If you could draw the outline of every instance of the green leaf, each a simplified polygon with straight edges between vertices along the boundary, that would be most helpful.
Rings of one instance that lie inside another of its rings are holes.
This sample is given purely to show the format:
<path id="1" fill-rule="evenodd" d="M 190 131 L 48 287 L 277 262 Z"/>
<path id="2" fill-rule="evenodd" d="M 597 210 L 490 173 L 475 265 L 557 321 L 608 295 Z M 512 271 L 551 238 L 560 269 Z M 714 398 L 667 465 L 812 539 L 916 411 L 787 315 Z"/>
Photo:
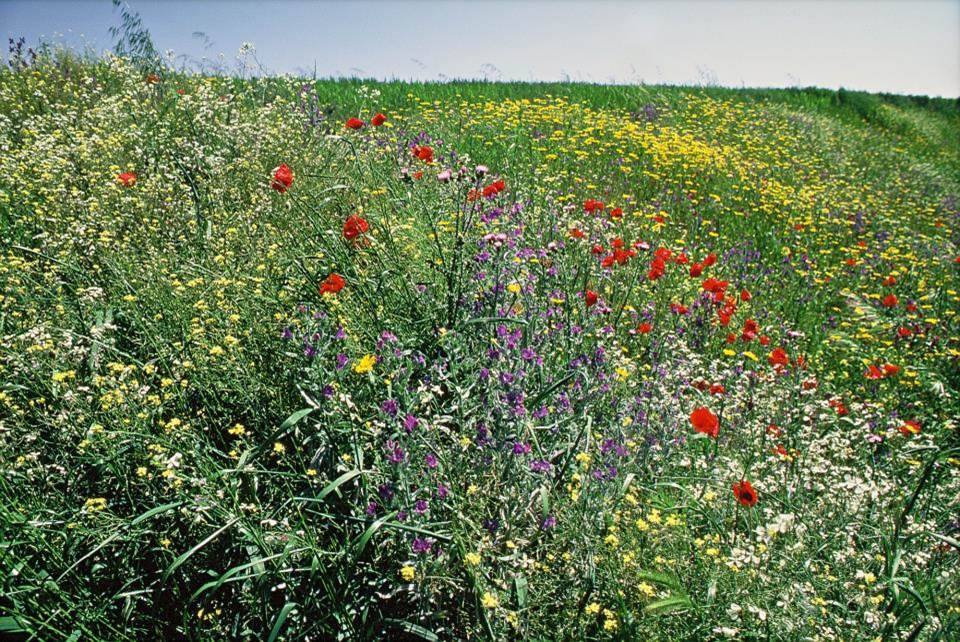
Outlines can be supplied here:
<path id="1" fill-rule="evenodd" d="M 646 606 L 644 610 L 650 614 L 665 614 L 676 611 L 690 609 L 693 605 L 689 598 L 685 596 L 671 596 L 666 598 L 652 602 Z"/>
<path id="2" fill-rule="evenodd" d="M 195 553 L 239 521 L 239 518 L 234 518 L 226 524 L 215 531 L 209 536 L 181 555 L 175 560 L 171 566 L 166 569 L 162 576 L 161 580 L 166 581 L 170 574 L 184 563 Z"/>
<path id="3" fill-rule="evenodd" d="M 392 618 L 384 618 L 384 622 L 406 633 L 412 634 L 430 642 L 438 642 L 439 638 L 435 633 L 419 625 L 405 621 Z"/>
<path id="4" fill-rule="evenodd" d="M 528 583 L 524 576 L 516 576 L 514 579 L 515 590 L 517 601 L 518 608 L 525 608 L 527 603 L 528 589 Z"/>
<path id="5" fill-rule="evenodd" d="M 266 642 L 274 642 L 278 637 L 287 618 L 290 613 L 298 604 L 294 602 L 287 602 L 280 611 L 275 621 L 270 634 Z"/>

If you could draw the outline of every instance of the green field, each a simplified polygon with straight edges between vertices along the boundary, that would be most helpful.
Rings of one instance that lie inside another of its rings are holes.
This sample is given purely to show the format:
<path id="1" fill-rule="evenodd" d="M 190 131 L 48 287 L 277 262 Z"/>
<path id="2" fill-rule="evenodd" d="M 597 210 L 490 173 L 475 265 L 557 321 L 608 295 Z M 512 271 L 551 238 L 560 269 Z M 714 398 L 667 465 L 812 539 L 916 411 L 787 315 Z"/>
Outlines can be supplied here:
<path id="1" fill-rule="evenodd" d="M 0 632 L 14 640 L 192 640 L 465 639 L 542 640 L 957 640 L 960 630 L 960 110 L 958 101 L 811 89 L 779 90 L 461 82 L 421 83 L 190 76 L 118 58 L 49 53 L 11 60 L 0 77 Z"/>

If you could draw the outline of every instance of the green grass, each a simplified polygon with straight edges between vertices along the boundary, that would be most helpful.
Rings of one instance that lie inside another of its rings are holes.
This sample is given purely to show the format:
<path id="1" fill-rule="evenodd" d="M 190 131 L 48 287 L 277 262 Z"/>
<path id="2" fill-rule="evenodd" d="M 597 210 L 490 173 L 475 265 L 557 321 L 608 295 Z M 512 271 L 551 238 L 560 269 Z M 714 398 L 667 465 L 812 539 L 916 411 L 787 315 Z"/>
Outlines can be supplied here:
<path id="1" fill-rule="evenodd" d="M 0 76 L 0 632 L 20 640 L 618 639 L 951 640 L 959 630 L 960 342 L 960 113 L 956 101 L 832 91 L 466 82 L 426 83 L 211 77 L 159 73 L 113 57 L 100 60 L 48 51 Z M 702 406 L 719 418 L 717 438 L 695 431 L 689 415 Z M 271 190 L 273 170 L 284 162 L 294 171 L 288 191 Z M 744 479 L 757 490 L 756 505 L 741 505 L 730 489 Z M 343 238 L 344 222 L 356 214 L 370 226 L 355 239 Z M 343 128 L 350 116 L 368 121 L 380 111 L 388 118 L 383 127 Z M 331 272 L 347 283 L 336 295 L 318 291 Z M 431 146 L 433 163 L 415 157 L 413 146 Z M 650 278 L 657 249 L 664 260 L 662 277 Z M 138 177 L 129 187 L 116 179 L 128 170 Z M 501 177 L 506 188 L 480 192 Z"/>

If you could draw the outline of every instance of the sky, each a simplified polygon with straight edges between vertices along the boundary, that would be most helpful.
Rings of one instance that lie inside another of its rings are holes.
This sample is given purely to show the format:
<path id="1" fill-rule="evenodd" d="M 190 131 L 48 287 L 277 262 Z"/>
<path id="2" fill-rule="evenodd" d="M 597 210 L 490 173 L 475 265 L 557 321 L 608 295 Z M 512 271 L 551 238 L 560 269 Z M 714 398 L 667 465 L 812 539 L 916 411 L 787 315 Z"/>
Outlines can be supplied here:
<path id="1" fill-rule="evenodd" d="M 715 84 L 732 87 L 814 86 L 952 97 L 960 97 L 960 0 L 684 0 L 670 1 L 532 0 L 502 1 L 412 0 L 339 2 L 207 0 L 127 0 L 130 7 L 139 12 L 158 49 L 194 61 L 221 62 L 233 70 L 242 43 L 254 45 L 256 59 L 265 72 L 303 75 L 414 79 L 568 80 L 607 83 Z M 42 39 L 100 51 L 113 45 L 108 29 L 120 20 L 109 0 L 0 0 L 0 33 L 8 37 L 25 36 L 31 45 Z"/>

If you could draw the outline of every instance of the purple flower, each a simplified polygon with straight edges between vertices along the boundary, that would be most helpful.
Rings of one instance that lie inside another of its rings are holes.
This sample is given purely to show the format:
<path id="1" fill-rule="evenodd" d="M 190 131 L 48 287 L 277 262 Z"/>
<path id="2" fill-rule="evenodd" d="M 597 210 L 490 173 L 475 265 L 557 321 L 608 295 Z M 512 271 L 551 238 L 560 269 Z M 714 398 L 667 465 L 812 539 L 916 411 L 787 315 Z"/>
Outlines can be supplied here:
<path id="1" fill-rule="evenodd" d="M 529 454 L 531 451 L 531 447 L 529 443 L 515 442 L 512 449 L 514 455 L 518 455 Z"/>
<path id="2" fill-rule="evenodd" d="M 404 420 L 404 429 L 408 434 L 413 432 L 414 429 L 418 426 L 419 422 L 417 418 L 411 414 L 407 414 Z"/>
<path id="3" fill-rule="evenodd" d="M 530 461 L 530 468 L 533 472 L 542 473 L 547 473 L 552 469 L 552 465 L 549 461 L 542 459 Z"/>
<path id="4" fill-rule="evenodd" d="M 429 539 L 417 537 L 416 536 L 413 542 L 412 547 L 413 552 L 418 554 L 429 553 L 432 547 L 432 543 Z"/>
<path id="5" fill-rule="evenodd" d="M 543 521 L 541 527 L 544 530 L 549 530 L 555 527 L 557 522 L 555 516 L 549 514 Z"/>
<path id="6" fill-rule="evenodd" d="M 383 412 L 391 417 L 395 417 L 398 412 L 398 404 L 396 400 L 392 399 L 387 399 L 382 403 L 381 408 Z"/>
<path id="7" fill-rule="evenodd" d="M 420 499 L 415 502 L 414 508 L 415 512 L 422 515 L 424 513 L 428 510 L 428 503 L 425 499 Z"/>

